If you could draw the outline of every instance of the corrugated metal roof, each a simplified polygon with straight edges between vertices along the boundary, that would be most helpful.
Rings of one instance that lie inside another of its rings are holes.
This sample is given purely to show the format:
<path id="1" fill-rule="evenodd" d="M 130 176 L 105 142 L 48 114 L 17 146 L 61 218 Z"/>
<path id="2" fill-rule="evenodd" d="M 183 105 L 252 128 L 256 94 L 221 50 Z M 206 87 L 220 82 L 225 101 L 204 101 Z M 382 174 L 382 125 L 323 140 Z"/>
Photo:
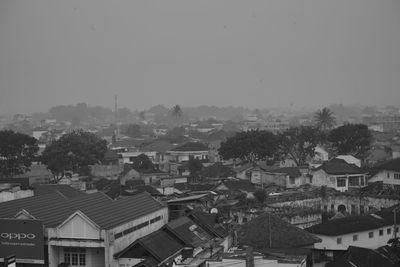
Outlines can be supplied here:
<path id="1" fill-rule="evenodd" d="M 95 193 L 69 199 L 58 193 L 48 194 L 44 195 L 0 203 L 0 218 L 9 218 L 13 217 L 20 211 L 24 209 L 37 219 L 42 221 L 48 227 L 55 227 L 61 223 L 77 210 L 82 212 L 98 225 L 102 228 L 107 229 L 117 226 L 141 217 L 161 209 L 165 207 L 145 192 L 134 196 L 114 201 L 102 193 Z"/>

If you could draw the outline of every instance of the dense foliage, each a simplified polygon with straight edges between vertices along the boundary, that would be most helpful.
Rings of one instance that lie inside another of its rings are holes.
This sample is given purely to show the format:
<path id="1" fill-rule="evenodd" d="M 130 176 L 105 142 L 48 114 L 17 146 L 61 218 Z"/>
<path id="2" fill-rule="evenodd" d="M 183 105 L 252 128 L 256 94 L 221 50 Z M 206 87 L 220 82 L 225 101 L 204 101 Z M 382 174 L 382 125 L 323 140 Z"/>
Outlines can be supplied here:
<path id="1" fill-rule="evenodd" d="M 0 173 L 4 176 L 11 177 L 15 175 L 24 173 L 29 170 L 29 168 L 35 159 L 39 148 L 36 139 L 28 135 L 22 133 L 18 133 L 11 130 L 0 131 Z"/>
<path id="2" fill-rule="evenodd" d="M 53 174 L 56 179 L 60 178 L 65 171 L 82 172 L 80 171 L 87 168 L 87 166 L 101 162 L 107 149 L 107 145 L 106 141 L 101 139 L 93 133 L 77 130 L 78 131 L 73 131 L 64 135 L 59 139 L 52 142 L 44 151 L 41 158 L 42 161 Z"/>

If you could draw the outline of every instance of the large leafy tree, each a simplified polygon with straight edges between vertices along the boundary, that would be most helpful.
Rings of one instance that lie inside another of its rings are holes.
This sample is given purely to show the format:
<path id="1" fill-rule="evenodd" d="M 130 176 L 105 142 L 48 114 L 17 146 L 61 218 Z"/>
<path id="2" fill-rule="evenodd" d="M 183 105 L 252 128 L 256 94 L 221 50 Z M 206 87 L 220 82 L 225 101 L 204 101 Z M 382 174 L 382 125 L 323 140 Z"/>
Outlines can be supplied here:
<path id="1" fill-rule="evenodd" d="M 322 136 L 319 130 L 313 127 L 309 126 L 302 126 L 298 127 L 292 127 L 283 132 L 278 134 L 279 140 L 279 152 L 280 156 L 289 158 L 293 160 L 298 166 L 305 165 L 308 159 L 314 156 L 315 154 L 314 150 L 318 143 L 320 143 L 322 139 Z"/>
<path id="2" fill-rule="evenodd" d="M 104 159 L 104 155 L 107 149 L 107 144 L 105 140 L 103 140 L 94 134 L 80 130 L 76 130 L 64 135 L 59 139 L 52 142 L 50 145 L 46 147 L 42 155 L 41 160 L 53 174 L 56 182 L 62 177 L 64 172 L 67 171 L 82 172 L 82 170 L 86 170 L 88 166 L 100 162 Z"/>
<path id="3" fill-rule="evenodd" d="M 255 130 L 257 131 L 238 132 L 235 136 L 229 137 L 226 141 L 221 143 L 219 150 L 219 154 L 221 155 L 223 159 L 240 159 L 245 160 L 251 162 L 255 162 L 259 160 L 264 160 L 268 158 L 273 156 L 276 152 L 278 147 L 277 137 L 272 133 L 267 131 L 263 131 Z"/>
<path id="4" fill-rule="evenodd" d="M 328 137 L 328 141 L 330 142 L 333 149 L 337 154 L 350 154 L 359 158 L 364 159 L 367 153 L 370 149 L 373 138 L 372 134 L 366 125 L 360 124 L 345 124 L 330 131 Z"/>
<path id="5" fill-rule="evenodd" d="M 15 175 L 24 173 L 29 170 L 29 168 L 36 157 L 36 154 L 39 148 L 36 139 L 28 135 L 22 133 L 18 133 L 11 130 L 0 131 L 0 174 L 7 177 L 11 177 Z"/>
<path id="6" fill-rule="evenodd" d="M 151 160 L 148 156 L 144 154 L 140 154 L 135 158 L 133 159 L 132 168 L 140 172 L 149 172 L 154 171 L 156 170 Z"/>
<path id="7" fill-rule="evenodd" d="M 314 119 L 316 126 L 322 130 L 326 130 L 331 129 L 334 125 L 335 127 L 336 121 L 332 111 L 328 108 L 324 107 L 322 110 L 318 110 L 314 115 Z"/>

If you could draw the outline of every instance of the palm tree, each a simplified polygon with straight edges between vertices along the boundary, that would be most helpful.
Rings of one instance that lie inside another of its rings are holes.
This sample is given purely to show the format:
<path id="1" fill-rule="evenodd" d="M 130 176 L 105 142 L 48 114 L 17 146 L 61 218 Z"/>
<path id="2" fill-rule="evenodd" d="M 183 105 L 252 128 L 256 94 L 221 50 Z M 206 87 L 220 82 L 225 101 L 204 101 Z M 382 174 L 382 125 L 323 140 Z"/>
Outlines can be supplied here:
<path id="1" fill-rule="evenodd" d="M 314 120 L 318 128 L 322 129 L 323 130 L 331 129 L 336 123 L 335 118 L 333 115 L 333 112 L 328 108 L 324 107 L 322 110 L 318 110 L 314 115 Z"/>
<path id="2" fill-rule="evenodd" d="M 181 108 L 178 104 L 176 105 L 172 108 L 172 115 L 177 118 L 181 116 L 182 116 L 182 110 Z"/>

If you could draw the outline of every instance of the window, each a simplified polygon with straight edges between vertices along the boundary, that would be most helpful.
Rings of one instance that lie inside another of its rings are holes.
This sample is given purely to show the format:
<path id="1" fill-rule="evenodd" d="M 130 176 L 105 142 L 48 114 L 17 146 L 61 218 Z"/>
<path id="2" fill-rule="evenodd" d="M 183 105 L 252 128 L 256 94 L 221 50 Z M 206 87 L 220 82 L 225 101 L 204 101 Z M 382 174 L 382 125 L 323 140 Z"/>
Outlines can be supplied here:
<path id="1" fill-rule="evenodd" d="M 391 233 L 391 228 L 387 228 L 387 234 L 390 235 Z"/>
<path id="2" fill-rule="evenodd" d="M 342 238 L 340 237 L 338 239 L 337 237 L 337 241 L 336 239 L 338 245 L 342 244 Z"/>
<path id="3" fill-rule="evenodd" d="M 361 185 L 359 183 L 359 176 L 355 176 L 357 177 L 349 177 L 349 186 L 357 186 Z"/>
<path id="4" fill-rule="evenodd" d="M 397 234 L 399 231 L 399 227 L 396 227 L 395 230 Z"/>
<path id="5" fill-rule="evenodd" d="M 334 210 L 334 204 L 331 204 L 331 210 Z"/>
<path id="6" fill-rule="evenodd" d="M 337 187 L 346 187 L 346 179 L 344 178 L 337 178 Z"/>
<path id="7" fill-rule="evenodd" d="M 358 239 L 358 235 L 353 235 L 353 241 L 357 241 Z"/>
<path id="8" fill-rule="evenodd" d="M 360 205 L 360 214 L 364 214 L 364 206 L 362 205 Z"/>
<path id="9" fill-rule="evenodd" d="M 374 236 L 374 232 L 370 232 L 368 233 L 369 237 L 369 238 L 373 238 Z"/>
<path id="10" fill-rule="evenodd" d="M 326 205 L 324 205 L 324 211 L 327 212 L 328 208 L 328 206 Z"/>
<path id="11" fill-rule="evenodd" d="M 289 184 L 293 184 L 291 185 L 295 184 L 295 177 L 289 177 Z"/>
<path id="12" fill-rule="evenodd" d="M 400 173 L 394 173 L 394 179 L 400 179 Z"/>
<path id="13" fill-rule="evenodd" d="M 379 236 L 383 236 L 383 229 L 380 229 L 379 232 Z"/>
<path id="14" fill-rule="evenodd" d="M 70 266 L 86 266 L 86 250 L 83 248 L 64 248 L 64 262 L 68 264 Z"/>

